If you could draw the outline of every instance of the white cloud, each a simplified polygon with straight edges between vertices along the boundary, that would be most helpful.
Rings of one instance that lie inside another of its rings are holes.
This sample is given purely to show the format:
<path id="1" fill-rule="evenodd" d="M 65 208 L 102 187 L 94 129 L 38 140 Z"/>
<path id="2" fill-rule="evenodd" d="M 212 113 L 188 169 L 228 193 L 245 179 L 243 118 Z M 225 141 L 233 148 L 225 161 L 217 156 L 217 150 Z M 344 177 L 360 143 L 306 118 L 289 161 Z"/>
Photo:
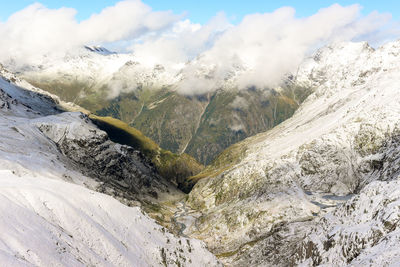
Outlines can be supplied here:
<path id="1" fill-rule="evenodd" d="M 180 18 L 169 11 L 163 12 L 153 12 L 150 7 L 137 0 L 125 0 L 127 1 L 118 2 L 115 6 L 106 8 L 101 13 L 92 15 L 89 19 L 80 23 L 79 27 L 80 39 L 86 40 L 86 42 L 93 42 L 98 43 L 111 42 L 136 38 L 147 32 L 162 30 Z"/>
<path id="2" fill-rule="evenodd" d="M 216 90 L 235 73 L 240 73 L 236 76 L 235 84 L 244 89 L 249 86 L 268 87 L 277 85 L 286 73 L 294 71 L 307 54 L 320 46 L 330 42 L 352 40 L 367 40 L 377 44 L 400 34 L 391 23 L 391 15 L 374 12 L 366 16 L 360 16 L 360 5 L 353 5 L 344 7 L 336 4 L 321 10 L 307 18 L 296 18 L 294 8 L 284 7 L 270 13 L 248 15 L 237 25 L 232 25 L 223 13 L 219 13 L 205 25 L 195 24 L 170 12 L 156 12 L 139 0 L 124 0 L 81 22 L 76 21 L 74 9 L 63 8 L 59 9 L 49 9 L 39 4 L 34 4 L 16 13 L 5 22 L 0 24 L 0 61 L 4 62 L 11 58 L 21 64 L 34 62 L 46 55 L 50 57 L 64 54 L 68 49 L 89 44 L 108 44 L 134 53 L 138 61 L 150 69 L 157 64 L 163 64 L 169 73 L 176 73 L 186 63 L 191 60 L 182 70 L 185 79 L 176 87 L 183 94 L 200 94 Z"/>
<path id="3" fill-rule="evenodd" d="M 160 31 L 172 26 L 174 22 L 178 21 L 181 17 L 168 12 L 153 12 L 150 7 L 144 4 L 139 0 L 125 0 L 118 3 L 114 6 L 106 8 L 98 14 L 94 14 L 88 19 L 79 23 L 75 18 L 76 10 L 68 8 L 49 9 L 40 4 L 33 4 L 22 10 L 14 14 L 5 22 L 0 25 L 0 35 L 2 40 L 0 43 L 0 61 L 6 61 L 11 58 L 18 63 L 28 63 L 36 60 L 49 53 L 53 56 L 56 54 L 63 54 L 66 50 L 88 44 L 93 44 L 132 40 L 141 36 L 146 33 Z"/>
<path id="4" fill-rule="evenodd" d="M 344 7 L 337 4 L 319 11 L 313 16 L 301 19 L 295 18 L 295 9 L 288 7 L 281 8 L 271 13 L 247 15 L 240 24 L 227 30 L 215 43 L 212 48 L 202 54 L 196 65 L 185 70 L 186 81 L 182 82 L 178 89 L 184 94 L 203 93 L 217 89 L 221 85 L 223 80 L 228 78 L 238 65 L 244 65 L 247 69 L 240 72 L 236 82 L 240 88 L 252 86 L 263 87 L 269 87 L 278 85 L 285 74 L 294 71 L 310 50 L 328 42 L 351 40 L 377 31 L 391 19 L 390 15 L 374 13 L 365 17 L 360 17 L 360 5 L 355 5 Z M 204 71 L 200 68 L 206 68 L 212 66 L 212 71 L 207 71 L 207 77 L 204 77 Z"/>
<path id="5" fill-rule="evenodd" d="M 130 48 L 136 55 L 139 61 L 151 66 L 158 63 L 172 65 L 182 63 L 192 59 L 202 52 L 212 47 L 216 39 L 227 29 L 232 26 L 228 21 L 224 13 L 219 13 L 206 24 L 205 25 L 195 24 L 191 23 L 189 19 L 177 22 L 172 29 L 160 35 L 151 36 L 145 36 L 140 43 L 133 44 Z"/>

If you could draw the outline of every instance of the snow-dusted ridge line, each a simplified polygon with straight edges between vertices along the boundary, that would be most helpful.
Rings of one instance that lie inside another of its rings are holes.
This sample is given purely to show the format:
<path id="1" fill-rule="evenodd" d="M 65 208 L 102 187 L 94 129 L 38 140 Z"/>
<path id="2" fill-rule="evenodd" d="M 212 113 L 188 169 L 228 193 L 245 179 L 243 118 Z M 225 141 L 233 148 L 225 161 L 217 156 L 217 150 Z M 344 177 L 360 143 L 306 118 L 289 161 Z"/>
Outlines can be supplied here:
<path id="1" fill-rule="evenodd" d="M 87 49 L 92 52 L 98 53 L 98 54 L 102 55 L 106 55 L 117 54 L 116 52 L 112 52 L 105 48 L 100 46 L 83 46 Z"/>
<path id="2" fill-rule="evenodd" d="M 296 79 L 298 84 L 316 88 L 292 117 L 270 131 L 249 138 L 239 143 L 245 152 L 236 164 L 197 184 L 189 196 L 189 205 L 203 213 L 191 230 L 191 235 L 203 239 L 216 254 L 233 255 L 223 260 L 229 264 L 270 265 L 284 265 L 282 255 L 293 255 L 293 251 L 287 251 L 283 248 L 278 254 L 271 249 L 274 243 L 261 243 L 255 246 L 253 241 L 267 239 L 273 230 L 281 234 L 281 240 L 272 240 L 276 244 L 285 240 L 288 244 L 299 243 L 301 234 L 285 229 L 301 222 L 310 227 L 298 227 L 305 236 L 317 217 L 326 215 L 327 230 L 339 226 L 353 238 L 348 239 L 342 235 L 335 236 L 336 246 L 324 253 L 324 246 L 316 245 L 310 248 L 305 243 L 303 259 L 315 256 L 308 264 L 318 264 L 317 256 L 321 255 L 321 262 L 329 262 L 328 257 L 342 259 L 338 265 L 365 261 L 372 251 L 381 259 L 388 255 L 386 262 L 396 262 L 394 236 L 386 246 L 395 254 L 386 254 L 378 249 L 389 232 L 382 232 L 379 242 L 371 242 L 361 249 L 357 259 L 346 253 L 340 255 L 341 247 L 350 248 L 356 245 L 364 230 L 362 222 L 351 227 L 341 226 L 343 221 L 360 218 L 360 211 L 339 214 L 331 221 L 330 209 L 324 207 L 338 204 L 326 199 L 331 195 L 344 196 L 360 192 L 368 184 L 367 188 L 381 187 L 379 183 L 370 183 L 376 180 L 396 181 L 399 177 L 397 163 L 400 158 L 400 145 L 386 146 L 400 134 L 400 40 L 385 45 L 375 50 L 364 43 L 338 43 L 321 49 L 316 56 L 305 61 L 300 67 Z M 321 229 L 311 242 L 320 244 L 319 238 L 328 233 Z M 367 217 L 374 208 L 372 204 L 366 203 Z M 391 188 L 393 197 L 390 201 L 396 201 L 397 188 Z M 391 216 L 400 217 L 400 212 L 393 209 L 388 213 L 395 212 Z M 380 203 L 380 192 L 371 201 Z M 353 205 L 363 205 L 353 198 L 346 203 L 358 202 Z M 316 247 L 320 250 L 313 253 L 307 252 Z M 387 206 L 381 205 L 384 214 Z M 389 190 L 389 185 L 383 193 Z M 364 238 L 367 244 L 368 236 Z"/>
<path id="3" fill-rule="evenodd" d="M 1 69 L 0 88 L 0 186 L 0 265 L 5 266 L 163 266 L 219 266 L 217 259 L 209 252 L 201 241 L 174 236 L 146 215 L 137 207 L 128 207 L 110 196 L 89 190 L 98 186 L 98 182 L 80 172 L 80 168 L 62 153 L 56 143 L 58 139 L 57 130 L 72 129 L 71 135 L 81 141 L 92 136 L 95 126 L 85 122 L 81 113 L 60 113 L 59 105 L 64 105 L 57 99 L 30 85 L 6 70 Z M 53 126 L 54 142 L 49 131 L 46 135 L 39 129 L 41 125 Z"/>
<path id="4" fill-rule="evenodd" d="M 229 90 L 233 88 L 237 88 L 237 76 L 247 69 L 245 65 L 241 62 L 237 62 L 233 66 L 229 66 L 230 71 L 221 76 L 216 65 L 211 65 L 206 61 L 205 63 L 201 56 L 185 63 L 161 65 L 156 63 L 152 64 L 140 61 L 134 53 L 118 53 L 112 52 L 103 47 L 97 46 L 86 46 L 73 49 L 65 53 L 63 57 L 49 58 L 45 57 L 30 65 L 19 66 L 14 62 L 7 62 L 6 67 L 11 70 L 18 73 L 27 80 L 45 84 L 50 82 L 53 84 L 78 82 L 89 86 L 94 90 L 100 90 L 106 86 L 110 98 L 115 97 L 124 92 L 130 92 L 140 87 L 159 88 L 166 87 L 185 95 L 200 95 L 220 89 L 224 89 Z"/>
<path id="5" fill-rule="evenodd" d="M 169 86 L 175 83 L 179 80 L 179 69 L 171 68 L 167 69 L 161 65 L 148 66 L 137 61 L 135 54 L 114 53 L 102 47 L 90 46 L 86 46 L 68 52 L 64 57 L 52 59 L 44 58 L 36 64 L 22 67 L 18 66 L 14 66 L 12 62 L 5 66 L 18 74 L 23 78 L 38 83 L 58 82 L 71 83 L 78 82 L 90 87 L 94 90 L 100 90 L 106 85 L 110 98 L 118 96 L 121 93 L 129 91 L 134 89 L 138 86 L 160 87 Z"/>

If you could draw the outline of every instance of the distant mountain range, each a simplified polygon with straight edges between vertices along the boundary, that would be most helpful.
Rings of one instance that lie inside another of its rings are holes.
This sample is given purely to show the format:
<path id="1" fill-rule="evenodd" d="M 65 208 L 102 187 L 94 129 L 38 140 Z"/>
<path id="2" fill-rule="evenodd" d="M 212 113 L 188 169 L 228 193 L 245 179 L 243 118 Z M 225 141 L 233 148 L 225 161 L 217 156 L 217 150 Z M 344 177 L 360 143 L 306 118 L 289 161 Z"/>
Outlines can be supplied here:
<path id="1" fill-rule="evenodd" d="M 49 61 L 45 59 L 40 64 L 24 67 L 20 75 L 33 84 L 59 96 L 62 100 L 75 103 L 101 116 L 111 116 L 121 120 L 138 129 L 151 138 L 163 148 L 176 153 L 186 153 L 194 157 L 203 164 L 208 164 L 228 146 L 248 137 L 272 128 L 291 116 L 300 104 L 311 91 L 311 88 L 300 88 L 291 77 L 278 88 L 257 88 L 253 87 L 241 90 L 236 85 L 235 78 L 245 66 L 235 66 L 234 70 L 216 90 L 204 93 L 183 94 L 178 87 L 187 80 L 186 70 L 195 68 L 198 76 L 207 80 L 213 80 L 213 66 L 204 66 L 199 58 L 185 65 L 174 68 L 157 65 L 149 67 L 137 62 L 134 54 L 117 54 L 100 47 L 86 47 L 71 52 L 59 61 Z"/>

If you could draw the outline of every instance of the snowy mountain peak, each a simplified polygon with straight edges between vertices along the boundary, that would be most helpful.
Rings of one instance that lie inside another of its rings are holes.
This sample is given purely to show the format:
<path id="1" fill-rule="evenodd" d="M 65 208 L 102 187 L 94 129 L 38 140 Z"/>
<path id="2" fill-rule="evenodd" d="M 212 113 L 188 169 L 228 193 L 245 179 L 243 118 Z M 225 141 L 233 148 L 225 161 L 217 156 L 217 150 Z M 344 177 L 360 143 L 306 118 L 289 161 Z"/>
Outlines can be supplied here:
<path id="1" fill-rule="evenodd" d="M 109 51 L 109 50 L 103 47 L 99 46 L 84 46 L 86 49 L 92 52 L 94 52 L 102 55 L 106 55 L 117 54 L 116 52 Z"/>
<path id="2" fill-rule="evenodd" d="M 383 266 L 388 262 L 399 262 L 391 252 L 398 250 L 399 227 L 397 221 L 400 216 L 399 209 L 392 210 L 390 203 L 397 201 L 399 192 L 398 188 L 400 151 L 400 88 L 400 47 L 397 41 L 374 50 L 366 43 L 339 43 L 323 48 L 299 67 L 296 81 L 301 86 L 305 84 L 312 87 L 314 92 L 309 96 L 292 117 L 270 131 L 246 139 L 229 150 L 234 160 L 222 154 L 208 170 L 209 177 L 199 181 L 191 192 L 187 204 L 196 209 L 201 208 L 202 216 L 197 220 L 204 223 L 188 226 L 189 230 L 207 242 L 212 251 L 220 254 L 239 252 L 224 262 L 239 266 L 249 265 L 249 261 L 255 266 L 285 266 L 284 255 L 293 255 L 293 251 L 297 251 L 301 261 L 306 261 L 305 267 L 322 264 L 340 266 L 350 265 L 364 266 L 369 264 L 356 264 L 368 261 L 374 252 L 374 266 Z M 314 233 L 298 248 L 296 244 L 310 233 Z M 270 247 L 284 247 L 278 254 Z M 253 241 L 252 249 L 245 246 Z M 359 223 L 351 225 L 350 221 Z"/>

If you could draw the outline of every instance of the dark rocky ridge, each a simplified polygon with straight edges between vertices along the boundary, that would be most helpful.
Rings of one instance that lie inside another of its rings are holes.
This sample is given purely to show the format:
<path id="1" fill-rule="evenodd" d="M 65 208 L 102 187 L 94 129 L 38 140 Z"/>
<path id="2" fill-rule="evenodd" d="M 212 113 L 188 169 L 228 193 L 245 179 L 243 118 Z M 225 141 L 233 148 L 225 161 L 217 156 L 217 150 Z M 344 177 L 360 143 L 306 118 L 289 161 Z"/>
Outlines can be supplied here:
<path id="1" fill-rule="evenodd" d="M 60 151 L 75 164 L 78 166 L 81 172 L 88 176 L 96 179 L 102 183 L 98 190 L 113 194 L 121 197 L 142 202 L 146 200 L 157 201 L 160 193 L 178 193 L 177 189 L 169 182 L 159 175 L 150 161 L 139 151 L 128 146 L 115 143 L 110 140 L 107 133 L 96 128 L 85 114 L 81 114 L 79 123 L 71 125 L 67 123 L 41 123 L 37 126 L 46 136 L 56 143 Z"/>

